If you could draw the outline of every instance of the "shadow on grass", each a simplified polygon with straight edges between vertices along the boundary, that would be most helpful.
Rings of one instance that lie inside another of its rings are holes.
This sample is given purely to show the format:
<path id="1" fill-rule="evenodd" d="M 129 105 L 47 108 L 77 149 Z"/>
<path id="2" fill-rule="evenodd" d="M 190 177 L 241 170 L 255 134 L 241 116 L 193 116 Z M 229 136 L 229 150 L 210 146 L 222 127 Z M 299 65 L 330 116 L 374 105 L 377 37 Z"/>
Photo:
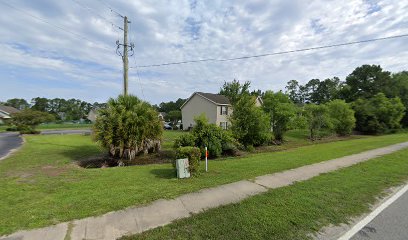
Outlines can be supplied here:
<path id="1" fill-rule="evenodd" d="M 169 179 L 176 178 L 177 175 L 175 170 L 173 169 L 152 169 L 151 172 L 153 174 L 158 178 Z"/>

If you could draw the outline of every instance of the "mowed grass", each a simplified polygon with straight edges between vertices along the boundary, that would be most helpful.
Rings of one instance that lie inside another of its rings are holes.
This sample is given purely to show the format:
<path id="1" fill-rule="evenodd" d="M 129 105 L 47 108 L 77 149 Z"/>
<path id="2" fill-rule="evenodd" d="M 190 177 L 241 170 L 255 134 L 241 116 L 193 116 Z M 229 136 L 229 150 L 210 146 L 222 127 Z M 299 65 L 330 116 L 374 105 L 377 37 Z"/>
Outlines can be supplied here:
<path id="1" fill-rule="evenodd" d="M 332 224 L 336 225 L 349 222 L 350 218 L 358 216 L 369 210 L 369 206 L 375 202 L 377 196 L 381 196 L 387 188 L 401 184 L 408 179 L 408 150 L 403 150 L 398 152 L 341 170 L 316 177 L 306 181 L 297 183 L 293 185 L 269 191 L 265 194 L 254 196 L 239 203 L 213 209 L 173 223 L 164 227 L 157 228 L 138 235 L 123 238 L 122 240 L 153 239 L 268 239 L 290 240 L 297 239 L 308 239 L 323 227 Z"/>
<path id="2" fill-rule="evenodd" d="M 163 135 L 163 141 L 161 146 L 162 148 L 162 150 L 170 150 L 172 149 L 174 144 L 174 140 L 178 137 L 184 134 L 186 134 L 186 132 L 181 130 L 164 130 Z"/>
<path id="3" fill-rule="evenodd" d="M 227 158 L 209 161 L 209 172 L 194 178 L 181 180 L 175 179 L 175 172 L 170 164 L 160 164 L 139 166 L 98 169 L 83 169 L 74 164 L 75 160 L 81 159 L 103 152 L 88 136 L 76 135 L 32 136 L 27 136 L 25 144 L 22 149 L 0 163 L 0 236 L 21 229 L 41 227 L 56 223 L 100 214 L 134 205 L 144 204 L 160 198 L 171 198 L 186 193 L 209 187 L 255 177 L 261 175 L 281 171 L 331 159 L 408 140 L 408 134 L 395 134 L 383 136 L 311 145 L 284 151 L 255 154 L 237 158 Z"/>

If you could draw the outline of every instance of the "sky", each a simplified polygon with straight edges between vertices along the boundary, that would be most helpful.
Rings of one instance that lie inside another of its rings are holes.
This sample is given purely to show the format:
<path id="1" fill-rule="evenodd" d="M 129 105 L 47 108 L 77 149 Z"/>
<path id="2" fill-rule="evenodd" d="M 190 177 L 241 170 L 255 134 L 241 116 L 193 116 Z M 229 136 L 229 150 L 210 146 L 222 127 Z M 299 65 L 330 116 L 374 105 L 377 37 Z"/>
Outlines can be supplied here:
<path id="1" fill-rule="evenodd" d="M 398 35 L 408 34 L 408 1 L 394 0 L 350 0 L 346 1 L 320 0 L 304 1 L 296 0 L 238 0 L 234 1 L 208 0 L 152 0 L 146 1 L 130 0 L 0 0 L 0 101 L 17 97 L 29 100 L 34 97 L 61 98 L 77 98 L 90 102 L 103 102 L 122 93 L 123 89 L 122 58 L 116 54 L 116 40 L 123 42 L 123 31 L 116 26 L 123 26 L 123 18 L 116 13 L 129 17 L 129 40 L 135 44 L 133 56 L 129 57 L 129 92 L 153 104 L 188 97 L 196 91 L 217 93 L 224 82 L 236 79 L 240 81 L 251 81 L 251 88 L 277 91 L 283 89 L 289 80 L 296 79 L 302 84 L 313 78 L 325 79 L 337 76 L 342 80 L 357 67 L 363 64 L 379 64 L 386 70 L 393 72 L 408 70 L 408 37 L 342 47 L 235 61 L 195 63 L 157 67 L 139 68 L 135 66 L 209 58 L 228 58 L 291 50 Z"/>

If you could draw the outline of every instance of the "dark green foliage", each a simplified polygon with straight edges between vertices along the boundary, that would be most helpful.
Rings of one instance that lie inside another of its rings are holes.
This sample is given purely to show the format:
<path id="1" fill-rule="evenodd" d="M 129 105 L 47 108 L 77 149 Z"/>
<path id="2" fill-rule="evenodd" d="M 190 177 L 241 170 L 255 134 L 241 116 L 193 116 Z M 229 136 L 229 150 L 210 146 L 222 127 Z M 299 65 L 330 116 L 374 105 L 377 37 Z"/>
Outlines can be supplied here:
<path id="1" fill-rule="evenodd" d="M 352 130 L 354 129 L 356 120 L 354 116 L 354 112 L 349 104 L 348 104 L 343 100 L 334 100 L 326 104 L 328 108 L 329 113 L 334 131 L 338 134 L 343 136 L 351 134 Z"/>
<path id="2" fill-rule="evenodd" d="M 183 105 L 186 100 L 187 99 L 178 98 L 174 103 L 173 101 L 167 102 L 163 102 L 158 105 L 160 106 L 154 105 L 154 107 L 155 107 L 157 111 L 162 112 L 169 113 L 172 111 L 180 111 L 181 106 Z"/>
<path id="3" fill-rule="evenodd" d="M 236 144 L 230 132 L 223 130 L 217 125 L 208 123 L 208 119 L 203 115 L 202 115 L 195 118 L 196 124 L 193 129 L 190 133 L 184 134 L 175 139 L 174 148 L 184 147 L 189 146 L 195 146 L 200 148 L 203 158 L 205 155 L 205 147 L 209 148 L 208 149 L 210 159 L 211 158 L 219 157 L 224 153 L 229 154 L 233 154 L 236 150 Z"/>
<path id="4" fill-rule="evenodd" d="M 305 116 L 310 134 L 310 139 L 312 140 L 316 140 L 316 138 L 321 137 L 322 132 L 320 131 L 326 129 L 330 129 L 332 128 L 332 124 L 331 119 L 329 113 L 328 107 L 325 105 L 307 104 L 305 107 Z"/>
<path id="5" fill-rule="evenodd" d="M 295 118 L 296 114 L 296 107 L 286 94 L 279 92 L 266 91 L 263 98 L 263 103 L 262 108 L 270 117 L 271 122 L 271 126 L 275 139 L 280 142 L 283 141 L 283 135 L 289 128 L 291 121 Z"/>
<path id="6" fill-rule="evenodd" d="M 239 98 L 244 94 L 249 94 L 250 81 L 246 81 L 243 85 L 238 81 L 234 79 L 232 82 L 224 82 L 223 86 L 220 90 L 219 94 L 226 96 L 231 101 L 229 102 L 233 105 L 238 102 Z M 255 95 L 259 94 L 259 92 L 254 92 L 254 96 Z"/>
<path id="7" fill-rule="evenodd" d="M 17 109 L 22 110 L 30 107 L 29 103 L 24 99 L 14 98 L 12 99 L 8 99 L 6 103 L 4 103 L 4 105 L 13 107 Z"/>
<path id="8" fill-rule="evenodd" d="M 378 93 L 373 97 L 369 99 L 358 99 L 357 101 L 353 102 L 352 106 L 355 112 L 356 121 L 356 129 L 364 133 L 371 134 L 376 134 L 385 133 L 389 131 L 397 129 L 401 127 L 400 122 L 404 114 L 405 108 L 400 99 L 398 98 L 388 98 L 382 93 Z"/>
<path id="9" fill-rule="evenodd" d="M 404 71 L 402 72 L 396 73 L 392 75 L 393 85 L 393 96 L 395 97 L 399 97 L 401 100 L 406 109 L 404 116 L 401 122 L 404 127 L 408 127 L 408 71 Z"/>
<path id="10" fill-rule="evenodd" d="M 195 146 L 196 137 L 192 134 L 188 133 L 187 134 L 183 134 L 178 137 L 174 140 L 174 144 L 173 147 L 175 148 L 191 146 Z"/>
<path id="11" fill-rule="evenodd" d="M 178 121 L 182 119 L 181 111 L 179 110 L 173 110 L 169 112 L 168 113 L 165 117 L 166 121 L 168 121 L 172 122 L 172 125 L 175 125 Z"/>
<path id="12" fill-rule="evenodd" d="M 106 108 L 100 110 L 99 115 L 94 126 L 94 139 L 109 151 L 109 154 L 120 163 L 124 160 L 132 161 L 138 153 L 147 153 L 151 151 L 158 151 L 160 148 L 160 141 L 162 134 L 162 126 L 157 116 L 158 115 L 151 105 L 146 102 L 142 101 L 135 96 L 130 95 L 126 96 L 121 95 L 116 99 L 110 99 Z"/>
<path id="13" fill-rule="evenodd" d="M 179 147 L 176 151 L 176 159 L 188 158 L 189 164 L 189 170 L 192 175 L 196 174 L 199 172 L 199 168 L 200 162 L 201 153 L 200 149 L 196 147 L 192 147 L 188 146 L 189 147 Z M 173 161 L 173 165 L 175 168 L 175 161 Z"/>
<path id="14" fill-rule="evenodd" d="M 346 81 L 347 87 L 342 90 L 342 94 L 345 99 L 350 102 L 356 100 L 360 98 L 371 98 L 376 94 L 382 92 L 388 97 L 393 95 L 391 90 L 392 86 L 391 73 L 387 71 L 383 71 L 380 65 L 363 65 L 356 68 L 351 74 L 347 76 Z"/>
<path id="15" fill-rule="evenodd" d="M 256 97 L 245 94 L 241 96 L 241 97 L 235 105 L 233 113 L 230 119 L 232 125 L 231 127 L 232 133 L 236 140 L 240 143 L 246 147 L 250 145 L 254 146 L 258 146 L 270 141 L 271 137 L 270 124 L 270 119 L 268 115 L 259 107 L 255 106 Z"/>
<path id="16" fill-rule="evenodd" d="M 50 114 L 45 112 L 37 111 L 30 109 L 26 109 L 14 114 L 13 112 L 12 117 L 10 122 L 17 127 L 18 131 L 22 133 L 38 133 L 35 129 L 39 124 L 53 121 L 56 119 Z"/>
<path id="17" fill-rule="evenodd" d="M 209 157 L 213 158 L 221 156 L 223 152 L 223 144 L 228 143 L 232 143 L 234 142 L 231 136 L 228 131 L 222 130 L 218 125 L 208 123 L 208 119 L 203 115 L 195 118 L 196 125 L 194 127 L 191 133 L 195 138 L 195 146 L 199 147 L 202 152 L 203 157 L 205 153 L 205 147 L 207 147 L 209 152 Z"/>

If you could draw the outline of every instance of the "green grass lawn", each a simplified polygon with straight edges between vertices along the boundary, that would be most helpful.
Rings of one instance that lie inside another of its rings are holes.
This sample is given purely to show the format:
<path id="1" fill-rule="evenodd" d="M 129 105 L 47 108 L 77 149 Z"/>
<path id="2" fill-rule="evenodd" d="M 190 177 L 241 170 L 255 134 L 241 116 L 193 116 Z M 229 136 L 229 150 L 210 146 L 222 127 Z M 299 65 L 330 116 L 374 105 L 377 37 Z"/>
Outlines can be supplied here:
<path id="1" fill-rule="evenodd" d="M 161 164 L 138 166 L 97 169 L 85 169 L 77 166 L 73 161 L 101 153 L 101 149 L 91 141 L 91 137 L 82 135 L 26 136 L 26 143 L 22 149 L 0 163 L 0 235 L 19 230 L 46 226 L 51 224 L 105 213 L 109 211 L 122 209 L 132 205 L 144 204 L 160 198 L 171 198 L 186 193 L 209 187 L 255 177 L 261 175 L 286 170 L 304 165 L 331 159 L 408 140 L 406 133 L 310 145 L 284 151 L 253 154 L 237 158 L 227 158 L 209 161 L 209 172 L 195 178 L 181 180 L 175 179 L 175 172 L 170 164 Z"/>
<path id="2" fill-rule="evenodd" d="M 382 195 L 387 188 L 401 184 L 408 179 L 408 161 L 406 161 L 408 150 L 403 150 L 395 153 L 331 173 L 321 175 L 305 182 L 299 182 L 292 186 L 271 190 L 266 193 L 249 198 L 239 203 L 213 209 L 186 219 L 179 220 L 169 225 L 151 230 L 141 234 L 130 237 L 124 237 L 123 240 L 149 239 L 275 239 L 281 240 L 304 239 L 311 239 L 311 235 L 323 227 L 332 224 L 337 225 L 341 223 L 347 223 L 351 217 L 359 216 L 365 212 L 369 211 L 369 205 L 376 201 L 376 197 Z"/>
<path id="3" fill-rule="evenodd" d="M 162 146 L 162 150 L 170 150 L 173 148 L 174 140 L 181 135 L 186 134 L 186 132 L 181 130 L 164 130 L 163 135 L 163 142 L 161 148 Z"/>

